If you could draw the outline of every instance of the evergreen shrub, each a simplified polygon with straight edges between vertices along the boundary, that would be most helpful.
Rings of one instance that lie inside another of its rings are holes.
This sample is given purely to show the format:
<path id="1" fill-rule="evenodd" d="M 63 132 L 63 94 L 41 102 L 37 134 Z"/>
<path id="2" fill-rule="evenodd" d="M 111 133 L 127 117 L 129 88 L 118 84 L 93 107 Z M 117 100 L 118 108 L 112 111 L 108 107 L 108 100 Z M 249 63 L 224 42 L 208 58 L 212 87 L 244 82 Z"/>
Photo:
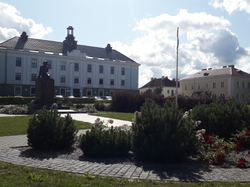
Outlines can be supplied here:
<path id="1" fill-rule="evenodd" d="M 176 104 L 167 100 L 163 108 L 160 108 L 154 101 L 150 99 L 146 99 L 146 101 L 141 108 L 141 114 L 136 114 L 135 122 L 132 126 L 133 138 L 132 136 L 133 141 L 132 148 L 133 152 L 137 158 L 142 160 L 149 161 L 160 161 L 167 162 L 178 161 L 182 160 L 188 156 L 195 154 L 198 149 L 199 142 L 196 135 L 195 122 L 191 121 L 190 116 L 183 117 L 183 113 Z"/>
<path id="2" fill-rule="evenodd" d="M 113 128 L 113 126 L 109 129 L 105 129 L 101 126 L 103 126 L 103 122 L 96 120 L 96 124 L 92 124 L 92 128 L 91 131 L 87 131 L 86 134 L 81 135 L 80 140 L 80 147 L 83 152 L 85 156 L 96 158 L 104 158 L 117 157 L 126 156 L 131 146 L 131 138 L 130 131 L 123 130 L 122 128 Z"/>
<path id="3" fill-rule="evenodd" d="M 63 118 L 60 117 L 56 108 L 55 109 L 47 110 L 45 106 L 42 110 L 39 110 L 38 115 L 34 114 L 33 118 L 29 120 L 27 132 L 28 141 L 28 145 L 34 148 L 35 149 L 66 149 L 71 147 L 75 142 L 75 140 L 77 132 L 76 127 L 72 118 L 69 114 Z"/>
<path id="4" fill-rule="evenodd" d="M 215 102 L 208 105 L 204 104 L 200 104 L 195 106 L 192 111 L 192 119 L 202 121 L 201 125 L 198 127 L 206 129 L 206 134 L 212 134 L 217 135 L 221 138 L 230 138 L 232 134 L 238 133 L 236 132 L 238 131 L 242 131 L 246 126 L 249 130 L 250 124 L 250 116 L 249 109 L 245 103 L 234 100 L 236 99 L 231 98 L 227 101 L 219 99 L 215 101 Z"/>
<path id="5" fill-rule="evenodd" d="M 104 102 L 102 101 L 95 101 L 94 106 L 96 110 L 101 111 L 105 111 L 105 107 L 106 109 Z"/>

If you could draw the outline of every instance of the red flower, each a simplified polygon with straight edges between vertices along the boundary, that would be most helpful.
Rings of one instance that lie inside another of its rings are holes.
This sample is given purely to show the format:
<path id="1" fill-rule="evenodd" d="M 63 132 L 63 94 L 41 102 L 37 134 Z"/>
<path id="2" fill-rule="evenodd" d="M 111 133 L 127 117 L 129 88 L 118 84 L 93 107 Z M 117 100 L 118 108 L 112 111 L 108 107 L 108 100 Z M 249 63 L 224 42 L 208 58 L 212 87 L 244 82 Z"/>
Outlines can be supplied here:
<path id="1" fill-rule="evenodd" d="M 250 152 L 249 150 L 247 154 L 250 154 Z"/>
<path id="2" fill-rule="evenodd" d="M 250 131 L 248 131 L 250 130 L 246 131 L 245 135 L 248 136 L 250 136 Z"/>
<path id="3" fill-rule="evenodd" d="M 209 159 L 205 159 L 205 162 L 209 162 Z"/>
<path id="4" fill-rule="evenodd" d="M 226 145 L 222 148 L 227 152 L 228 150 L 228 146 Z"/>
<path id="5" fill-rule="evenodd" d="M 211 150 L 214 152 L 217 152 L 217 150 L 215 149 Z"/>
<path id="6" fill-rule="evenodd" d="M 216 145 L 215 148 L 218 149 L 219 147 L 220 146 Z"/>
<path id="7" fill-rule="evenodd" d="M 236 165 L 238 166 L 236 167 L 245 168 L 246 166 L 245 162 L 246 162 L 245 158 L 241 157 L 238 161 Z"/>
<path id="8" fill-rule="evenodd" d="M 216 160 L 219 165 L 220 165 L 224 162 L 225 156 L 224 154 L 218 154 Z"/>

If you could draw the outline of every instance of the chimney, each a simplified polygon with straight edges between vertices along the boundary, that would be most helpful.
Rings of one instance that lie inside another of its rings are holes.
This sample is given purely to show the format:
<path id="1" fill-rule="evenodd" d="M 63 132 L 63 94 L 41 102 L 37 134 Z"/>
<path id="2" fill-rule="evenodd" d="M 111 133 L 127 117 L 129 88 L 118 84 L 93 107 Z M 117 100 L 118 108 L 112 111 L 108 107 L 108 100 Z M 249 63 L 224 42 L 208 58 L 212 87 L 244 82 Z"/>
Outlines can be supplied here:
<path id="1" fill-rule="evenodd" d="M 227 66 L 223 66 L 223 68 L 227 68 Z"/>
<path id="2" fill-rule="evenodd" d="M 162 76 L 162 79 L 164 79 L 164 76 Z"/>
<path id="3" fill-rule="evenodd" d="M 212 70 L 212 68 L 208 68 L 208 70 Z"/>
<path id="4" fill-rule="evenodd" d="M 28 37 L 27 33 L 24 31 L 23 30 L 22 35 L 20 35 L 21 40 L 26 41 Z"/>
<path id="5" fill-rule="evenodd" d="M 208 70 L 206 69 L 202 69 L 202 71 Z"/>
<path id="6" fill-rule="evenodd" d="M 231 67 L 234 68 L 234 65 L 230 65 L 227 67 Z"/>
<path id="7" fill-rule="evenodd" d="M 151 77 L 151 81 L 155 78 Z"/>
<path id="8" fill-rule="evenodd" d="M 112 50 L 112 48 L 110 44 L 107 44 L 106 49 L 107 52 L 111 52 Z"/>

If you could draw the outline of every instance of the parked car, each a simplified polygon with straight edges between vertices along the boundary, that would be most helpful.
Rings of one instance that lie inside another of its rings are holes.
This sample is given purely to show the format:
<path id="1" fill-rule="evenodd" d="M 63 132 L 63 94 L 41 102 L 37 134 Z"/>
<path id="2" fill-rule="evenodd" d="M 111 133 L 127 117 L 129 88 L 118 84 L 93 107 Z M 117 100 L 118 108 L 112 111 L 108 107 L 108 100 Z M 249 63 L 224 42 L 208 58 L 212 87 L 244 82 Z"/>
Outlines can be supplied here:
<path id="1" fill-rule="evenodd" d="M 59 98 L 63 98 L 63 96 L 61 95 L 57 95 L 54 97 Z"/>
<path id="2" fill-rule="evenodd" d="M 104 100 L 100 97 L 99 97 L 95 96 L 95 100 Z"/>
<path id="3" fill-rule="evenodd" d="M 106 96 L 107 101 L 108 100 L 112 100 L 112 97 L 110 96 Z"/>
<path id="4" fill-rule="evenodd" d="M 68 96 L 68 98 L 76 98 L 73 96 Z"/>

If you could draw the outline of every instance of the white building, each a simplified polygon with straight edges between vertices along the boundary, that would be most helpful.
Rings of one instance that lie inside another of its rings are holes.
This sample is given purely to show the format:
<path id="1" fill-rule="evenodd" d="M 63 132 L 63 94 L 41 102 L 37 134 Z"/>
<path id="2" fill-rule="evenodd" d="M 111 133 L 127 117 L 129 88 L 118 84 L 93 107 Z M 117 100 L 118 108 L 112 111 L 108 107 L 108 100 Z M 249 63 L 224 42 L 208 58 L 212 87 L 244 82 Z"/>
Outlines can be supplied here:
<path id="1" fill-rule="evenodd" d="M 93 96 L 103 96 L 110 95 L 117 90 L 130 90 L 138 93 L 138 71 L 140 64 L 137 63 L 114 49 L 108 44 L 106 48 L 93 47 L 82 45 L 78 45 L 73 34 L 74 28 L 71 26 L 67 28 L 67 36 L 63 42 L 59 42 L 37 39 L 29 38 L 25 31 L 21 36 L 12 38 L 4 42 L 0 43 L 0 95 L 11 96 L 15 95 L 30 96 L 35 96 L 35 81 L 39 74 L 39 70 L 44 61 L 47 61 L 49 65 L 49 72 L 48 72 L 55 81 L 55 95 Z"/>
<path id="2" fill-rule="evenodd" d="M 153 91 L 154 93 L 154 89 L 158 88 L 162 88 L 162 90 L 161 94 L 165 96 L 163 97 L 175 96 L 176 90 L 176 83 L 175 83 L 170 80 L 169 80 L 167 76 L 166 77 L 162 76 L 162 78 L 154 78 L 152 77 L 150 81 L 146 84 L 140 88 L 139 89 L 140 93 L 143 93 L 150 89 L 152 93 Z M 177 91 L 179 94 L 179 87 L 178 85 Z"/>

